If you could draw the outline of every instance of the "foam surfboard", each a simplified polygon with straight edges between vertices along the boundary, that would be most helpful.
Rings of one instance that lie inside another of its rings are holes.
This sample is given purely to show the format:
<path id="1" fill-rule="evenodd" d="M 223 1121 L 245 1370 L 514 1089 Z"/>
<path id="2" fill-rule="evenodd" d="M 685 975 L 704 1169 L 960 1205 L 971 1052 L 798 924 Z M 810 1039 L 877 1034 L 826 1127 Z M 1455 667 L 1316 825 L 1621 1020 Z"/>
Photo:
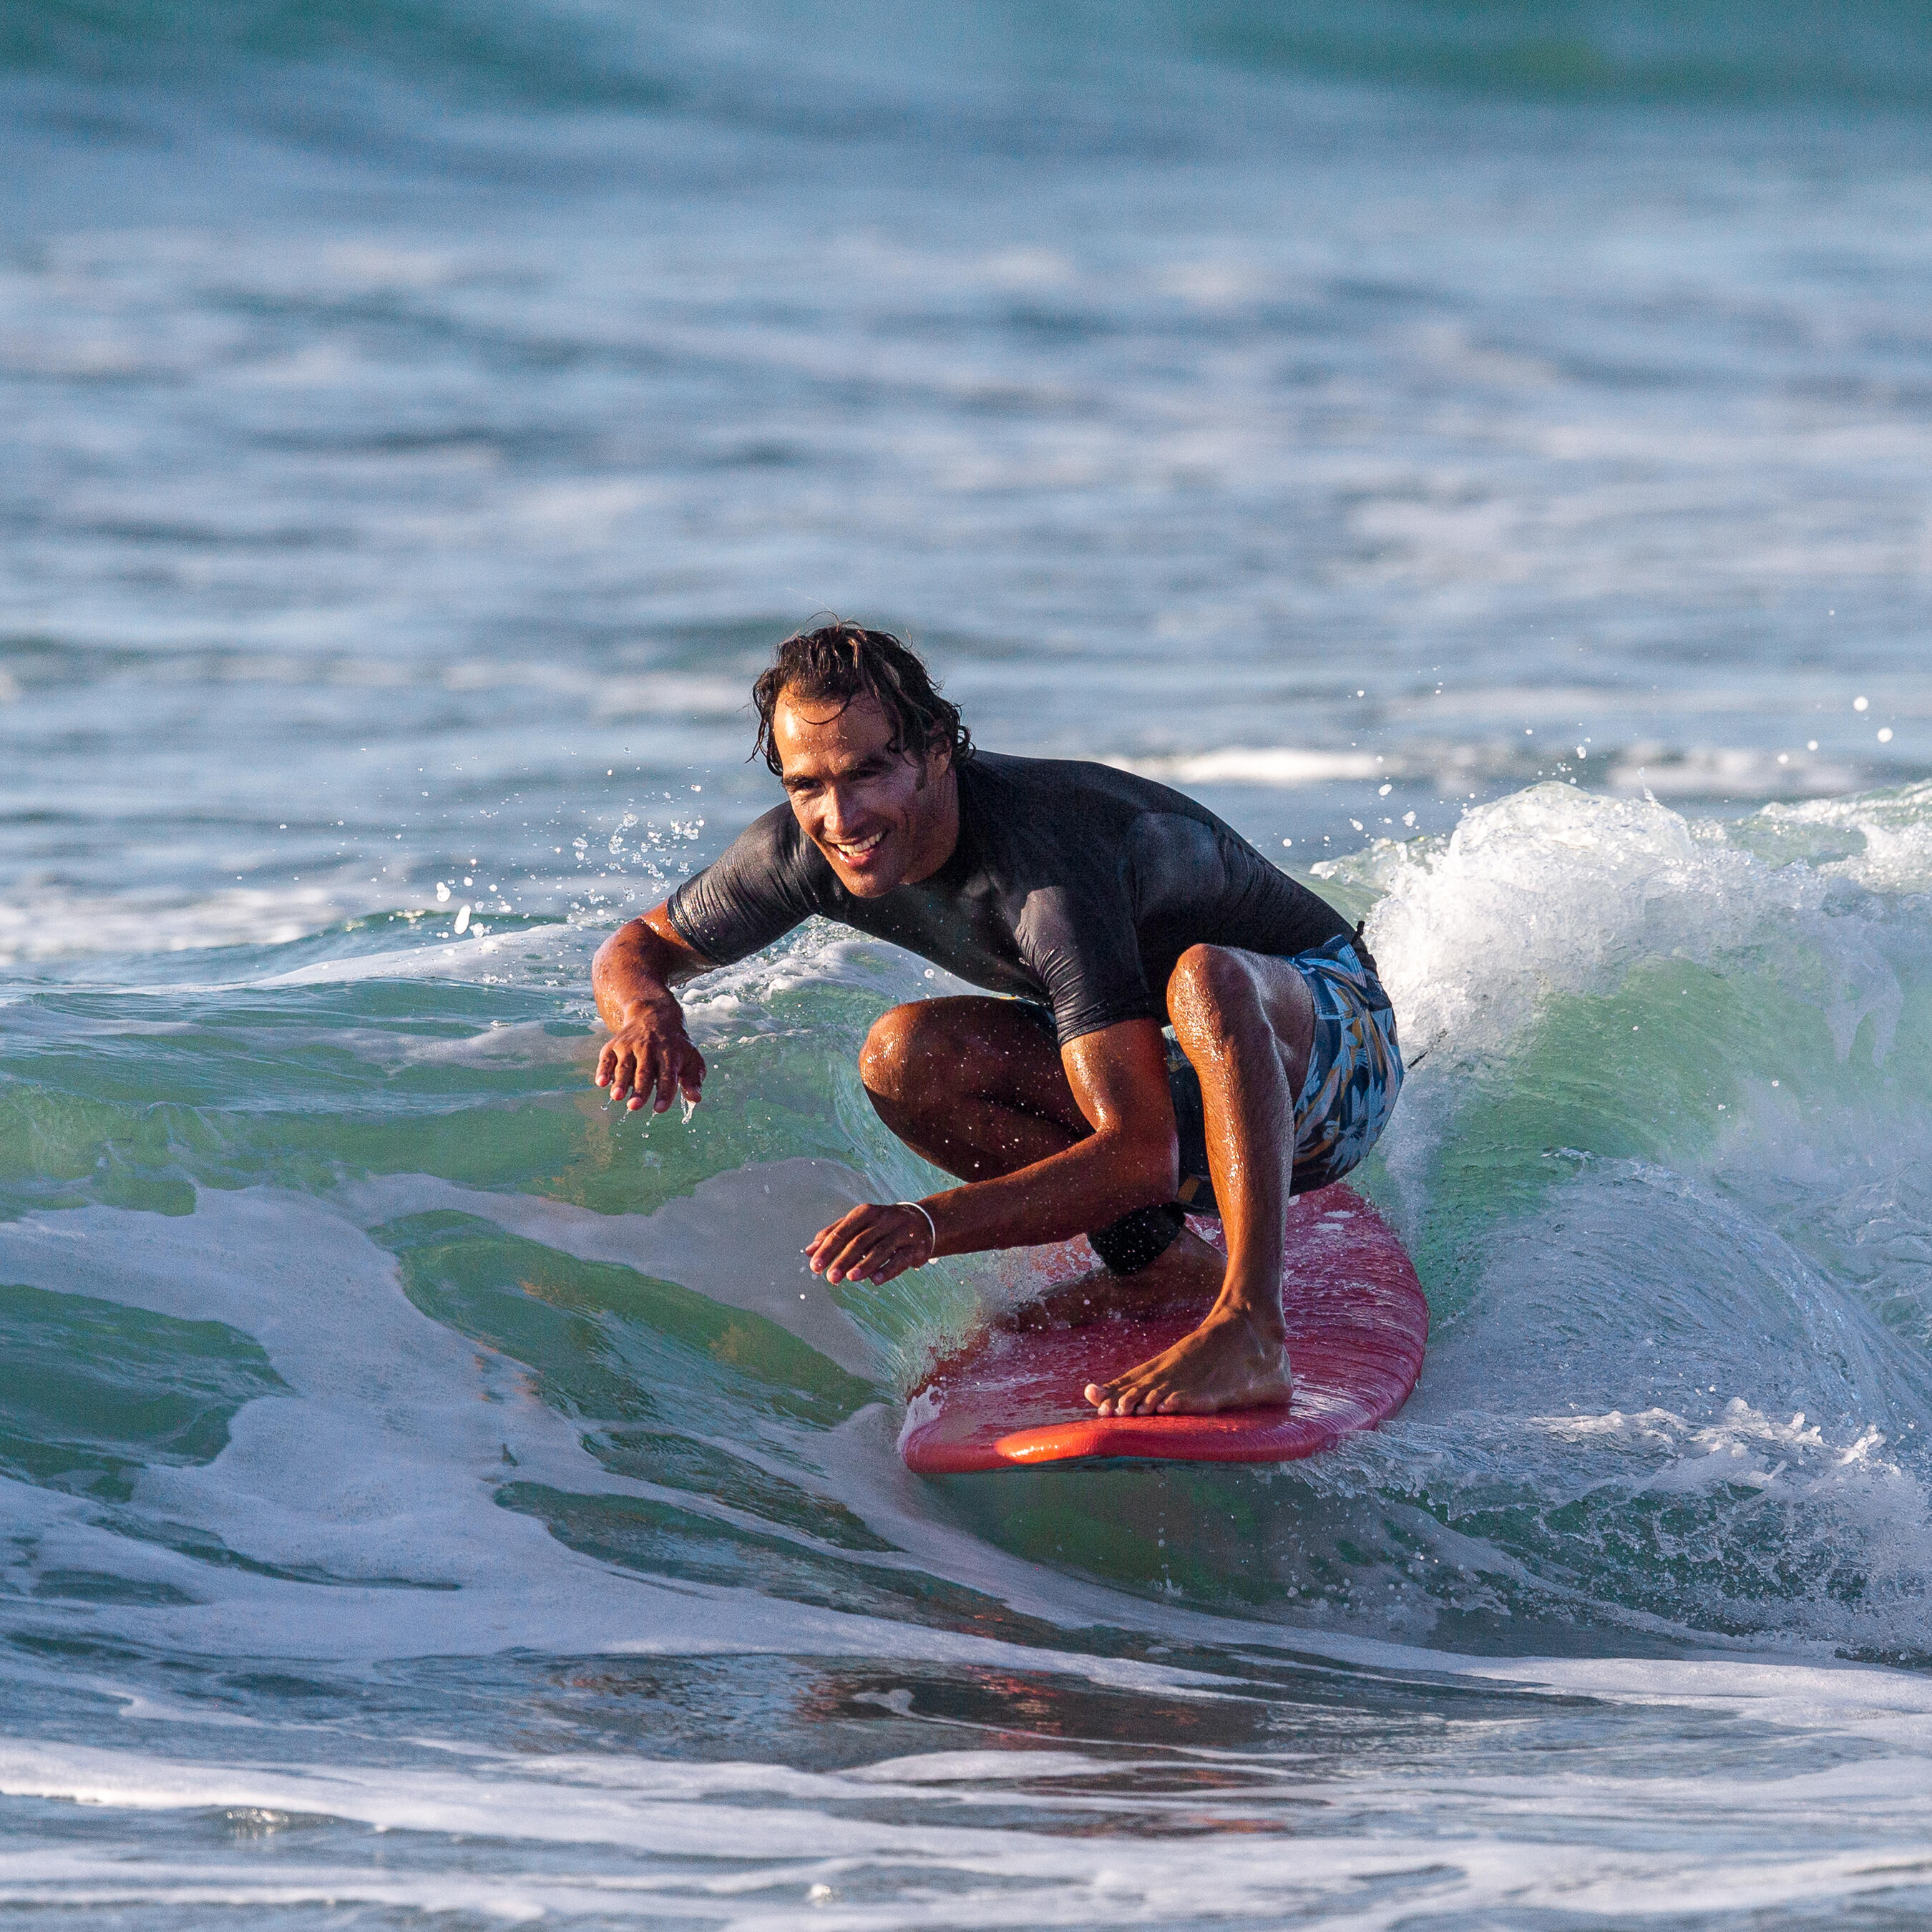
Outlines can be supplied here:
<path id="1" fill-rule="evenodd" d="M 1193 1461 L 1258 1462 L 1296 1460 L 1328 1448 L 1351 1432 L 1375 1426 L 1397 1412 L 1417 1383 L 1429 1328 L 1426 1304 L 1413 1267 L 1396 1236 L 1366 1201 L 1339 1183 L 1294 1201 L 1288 1214 L 1284 1300 L 1294 1388 L 1291 1406 L 1198 1416 L 1100 1417 L 1082 1393 L 1168 1347 L 1194 1326 L 1206 1308 L 1168 1310 L 1154 1317 L 1104 1317 L 1083 1325 L 1025 1332 L 990 1328 L 934 1368 L 910 1399 L 899 1446 L 906 1466 L 916 1474 L 934 1475 L 996 1471 L 1091 1458 L 1146 1457 Z M 1192 1224 L 1218 1245 L 1218 1223 Z"/>

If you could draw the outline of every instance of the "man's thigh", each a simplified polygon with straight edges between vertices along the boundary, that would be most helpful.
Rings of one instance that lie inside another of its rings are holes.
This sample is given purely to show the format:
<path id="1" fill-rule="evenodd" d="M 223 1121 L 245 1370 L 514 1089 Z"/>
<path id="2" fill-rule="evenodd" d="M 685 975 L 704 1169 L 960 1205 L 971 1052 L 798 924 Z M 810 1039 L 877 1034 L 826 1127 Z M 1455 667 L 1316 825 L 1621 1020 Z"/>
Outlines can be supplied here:
<path id="1" fill-rule="evenodd" d="M 1064 1072 L 1050 1012 L 1031 1002 L 982 996 L 956 996 L 908 1003 L 881 1016 L 867 1042 L 866 1058 L 874 1060 L 884 1049 L 905 1082 L 929 1093 L 944 1083 L 962 1095 L 1020 1108 L 1083 1133 L 1090 1130 L 1076 1101 Z"/>
<path id="2" fill-rule="evenodd" d="M 1212 1036 L 1231 1039 L 1234 1052 L 1252 1051 L 1267 1039 L 1277 1055 L 1292 1093 L 1298 1092 L 1307 1068 L 1315 1028 L 1315 1004 L 1306 978 L 1291 958 L 1233 947 L 1200 948 L 1210 956 L 1208 973 L 1197 976 L 1198 991 L 1208 995 L 1216 1010 L 1206 1031 Z M 1182 1012 L 1175 1011 L 1176 1032 L 1186 1046 L 1192 1031 Z M 1249 1030 L 1252 1022 L 1258 1022 L 1264 1036 Z M 1170 1006 L 1177 1004 L 1170 989 Z"/>
<path id="3" fill-rule="evenodd" d="M 1314 1001 L 1306 977 L 1288 958 L 1244 952 L 1241 956 L 1255 977 L 1264 1015 L 1268 1020 L 1292 1093 L 1298 1094 L 1306 1073 L 1313 1040 L 1316 1019 Z"/>
<path id="4" fill-rule="evenodd" d="M 1194 966 L 1190 984 L 1169 989 L 1177 1039 L 1168 1048 L 1169 1082 L 1178 1134 L 1180 1176 L 1178 1198 L 1192 1211 L 1218 1214 L 1208 1149 L 1207 1116 L 1210 1106 L 1228 1106 L 1234 1097 L 1228 1084 L 1244 1054 L 1272 1055 L 1281 1072 L 1282 1118 L 1269 1122 L 1269 1136 L 1286 1171 L 1295 1158 L 1294 1106 L 1307 1078 L 1316 1024 L 1313 998 L 1304 976 L 1288 958 L 1233 948 L 1213 948 Z M 1217 1090 L 1211 1102 L 1207 1087 Z"/>

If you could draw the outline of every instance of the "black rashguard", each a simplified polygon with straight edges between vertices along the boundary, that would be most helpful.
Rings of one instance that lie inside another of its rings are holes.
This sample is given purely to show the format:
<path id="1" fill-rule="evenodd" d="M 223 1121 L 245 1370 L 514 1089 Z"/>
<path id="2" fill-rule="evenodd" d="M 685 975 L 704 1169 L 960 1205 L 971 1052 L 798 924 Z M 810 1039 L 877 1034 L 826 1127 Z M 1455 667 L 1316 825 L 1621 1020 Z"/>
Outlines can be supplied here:
<path id="1" fill-rule="evenodd" d="M 849 893 L 784 804 L 756 820 L 715 864 L 682 884 L 668 904 L 670 922 L 688 944 L 718 965 L 746 958 L 816 914 L 902 946 L 978 986 L 1045 1002 L 1053 1011 L 1060 1045 L 1128 1019 L 1165 1019 L 1164 989 L 1178 956 L 1192 944 L 1214 944 L 1285 956 L 1311 950 L 1350 930 L 1340 914 L 1282 872 L 1207 809 L 1168 788 L 1104 766 L 978 752 L 957 767 L 961 832 L 953 854 L 933 876 L 868 899 Z"/>

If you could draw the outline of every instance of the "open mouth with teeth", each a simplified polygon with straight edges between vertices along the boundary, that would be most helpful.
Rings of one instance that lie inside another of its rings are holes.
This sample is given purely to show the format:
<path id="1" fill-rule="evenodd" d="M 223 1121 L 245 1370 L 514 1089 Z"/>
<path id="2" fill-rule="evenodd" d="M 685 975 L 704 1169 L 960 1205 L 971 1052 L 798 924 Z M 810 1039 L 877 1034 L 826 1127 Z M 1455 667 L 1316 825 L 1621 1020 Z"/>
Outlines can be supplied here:
<path id="1" fill-rule="evenodd" d="M 841 858 L 850 863 L 862 864 L 877 850 L 886 835 L 883 830 L 869 835 L 863 839 L 847 842 L 830 842 L 832 849 Z"/>

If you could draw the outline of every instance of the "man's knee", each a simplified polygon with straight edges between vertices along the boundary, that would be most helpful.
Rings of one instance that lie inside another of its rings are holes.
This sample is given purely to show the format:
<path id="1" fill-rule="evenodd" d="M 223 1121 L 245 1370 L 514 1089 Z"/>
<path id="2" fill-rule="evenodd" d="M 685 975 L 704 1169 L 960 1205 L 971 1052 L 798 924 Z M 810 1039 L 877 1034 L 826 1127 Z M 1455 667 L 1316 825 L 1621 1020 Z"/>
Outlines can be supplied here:
<path id="1" fill-rule="evenodd" d="M 913 1002 L 891 1008 L 872 1024 L 860 1054 L 860 1069 L 863 1084 L 875 1100 L 904 1102 L 913 1097 L 920 1084 L 916 1078 L 916 1064 L 928 1046 L 933 1028 L 929 1002 Z"/>
<path id="2" fill-rule="evenodd" d="M 1168 992 L 1168 1010 L 1178 1034 L 1224 1034 L 1244 1017 L 1255 1013 L 1260 1002 L 1251 970 L 1239 953 L 1228 948 L 1198 943 L 1182 952 L 1171 974 Z"/>

